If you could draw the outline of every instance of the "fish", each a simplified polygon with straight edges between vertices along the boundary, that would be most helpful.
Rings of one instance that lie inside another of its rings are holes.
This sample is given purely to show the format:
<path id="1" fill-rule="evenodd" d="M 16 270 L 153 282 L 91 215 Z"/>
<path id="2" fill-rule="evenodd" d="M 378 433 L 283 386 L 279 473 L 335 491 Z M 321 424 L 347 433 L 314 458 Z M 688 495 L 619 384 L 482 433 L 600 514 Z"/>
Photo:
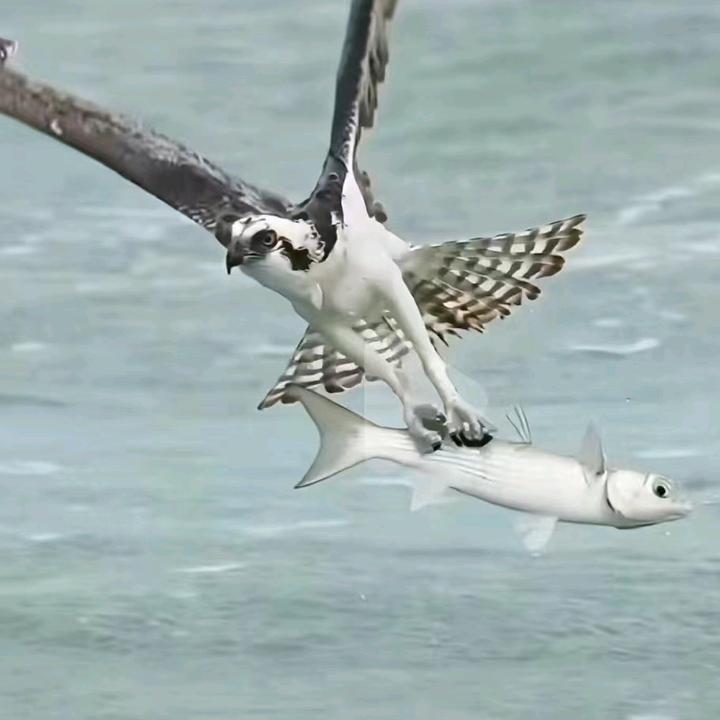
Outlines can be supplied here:
<path id="1" fill-rule="evenodd" d="M 408 430 L 380 426 L 317 393 L 295 385 L 290 390 L 316 425 L 320 436 L 320 448 L 310 468 L 295 488 L 303 488 L 317 484 L 367 460 L 384 459 L 420 472 L 420 480 L 412 484 L 411 511 L 443 502 L 451 495 L 463 495 L 524 513 L 517 527 L 525 545 L 534 554 L 541 553 L 548 544 L 558 522 L 605 526 L 621 529 L 633 529 L 681 519 L 691 512 L 692 506 L 672 480 L 661 475 L 608 467 L 599 432 L 589 424 L 577 459 L 535 448 L 525 414 L 518 411 L 518 424 L 512 421 L 520 440 L 505 440 L 495 437 L 482 447 L 469 447 L 446 436 L 440 449 L 430 454 L 421 452 Z"/>

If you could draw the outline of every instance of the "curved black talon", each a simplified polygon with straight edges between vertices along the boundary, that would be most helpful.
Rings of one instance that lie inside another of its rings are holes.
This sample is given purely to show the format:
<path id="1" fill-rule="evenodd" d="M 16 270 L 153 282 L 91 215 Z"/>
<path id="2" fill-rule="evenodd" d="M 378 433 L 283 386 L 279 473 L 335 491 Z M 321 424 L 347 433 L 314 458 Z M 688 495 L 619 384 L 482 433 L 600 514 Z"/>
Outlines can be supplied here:
<path id="1" fill-rule="evenodd" d="M 449 436 L 457 446 L 472 447 L 483 447 L 489 443 L 495 437 L 485 432 L 481 438 L 470 438 L 465 435 L 463 431 L 455 431 Z"/>
<path id="2" fill-rule="evenodd" d="M 447 419 L 445 415 L 430 404 L 416 406 L 415 413 L 425 429 L 439 433 L 444 438 L 447 434 Z"/>

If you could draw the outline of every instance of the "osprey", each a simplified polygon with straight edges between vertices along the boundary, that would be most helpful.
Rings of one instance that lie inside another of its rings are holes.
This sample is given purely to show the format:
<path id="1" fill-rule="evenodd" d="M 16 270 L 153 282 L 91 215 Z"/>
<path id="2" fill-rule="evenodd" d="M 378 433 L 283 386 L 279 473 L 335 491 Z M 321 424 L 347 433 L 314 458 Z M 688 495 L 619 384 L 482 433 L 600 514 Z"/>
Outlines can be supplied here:
<path id="1" fill-rule="evenodd" d="M 489 439 L 482 419 L 459 395 L 434 344 L 467 329 L 482 330 L 492 319 L 505 317 L 517 306 L 541 293 L 533 280 L 557 273 L 565 263 L 562 254 L 580 242 L 582 215 L 518 233 L 414 247 L 387 229 L 385 209 L 374 199 L 368 175 L 358 169 L 357 150 L 363 129 L 373 126 L 380 83 L 384 80 L 388 58 L 388 31 L 397 0 L 353 0 L 337 75 L 329 148 L 316 186 L 305 200 L 296 204 L 231 175 L 180 144 L 122 118 L 7 69 L 0 71 L 0 111 L 88 154 L 213 232 L 226 251 L 226 270 L 239 267 L 245 274 L 285 297 L 309 324 L 284 373 L 261 402 L 259 408 L 296 400 L 289 385 L 340 392 L 357 385 L 365 377 L 384 380 L 402 402 L 406 426 L 425 449 L 440 446 L 440 434 L 426 422 L 427 406 L 416 405 L 399 366 L 403 357 L 413 349 L 444 406 L 436 417 L 470 443 Z"/>

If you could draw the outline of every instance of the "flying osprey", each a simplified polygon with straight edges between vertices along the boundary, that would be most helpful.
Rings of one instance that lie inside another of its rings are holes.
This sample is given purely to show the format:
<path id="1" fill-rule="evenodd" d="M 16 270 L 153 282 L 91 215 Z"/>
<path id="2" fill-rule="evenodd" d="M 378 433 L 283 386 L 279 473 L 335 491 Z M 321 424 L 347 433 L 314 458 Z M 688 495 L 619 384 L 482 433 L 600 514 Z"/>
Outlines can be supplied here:
<path id="1" fill-rule="evenodd" d="M 280 401 L 293 402 L 288 385 L 339 392 L 359 384 L 363 377 L 383 379 L 401 400 L 408 428 L 427 449 L 439 443 L 439 435 L 424 419 L 398 366 L 404 355 L 413 349 L 442 401 L 445 414 L 437 417 L 472 443 L 487 437 L 481 417 L 459 397 L 433 341 L 469 329 L 481 331 L 492 319 L 505 317 L 525 299 L 534 299 L 541 292 L 532 280 L 557 273 L 565 263 L 561 254 L 579 243 L 581 215 L 527 231 L 415 248 L 387 229 L 384 208 L 374 199 L 368 175 L 357 168 L 357 150 L 363 128 L 373 126 L 379 84 L 383 81 L 388 60 L 388 31 L 397 0 L 353 0 L 338 71 L 329 148 L 317 184 L 307 199 L 296 204 L 231 175 L 180 144 L 125 119 L 7 69 L 0 70 L 0 111 L 89 155 L 172 206 L 214 234 L 226 250 L 227 272 L 237 266 L 255 280 L 286 297 L 309 325 L 283 374 L 259 405 L 262 409 Z"/>

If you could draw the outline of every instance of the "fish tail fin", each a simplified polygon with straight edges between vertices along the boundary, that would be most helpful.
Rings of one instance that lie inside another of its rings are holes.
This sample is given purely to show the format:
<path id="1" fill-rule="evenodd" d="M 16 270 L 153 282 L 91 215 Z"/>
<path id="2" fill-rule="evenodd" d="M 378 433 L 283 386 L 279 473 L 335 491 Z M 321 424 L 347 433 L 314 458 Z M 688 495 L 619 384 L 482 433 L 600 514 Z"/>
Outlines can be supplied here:
<path id="1" fill-rule="evenodd" d="M 303 488 L 325 480 L 351 467 L 373 458 L 383 458 L 402 463 L 415 456 L 418 452 L 406 431 L 381 427 L 325 397 L 299 386 L 289 386 L 286 393 L 293 399 L 300 402 L 317 427 L 320 437 L 320 447 L 315 459 L 303 478 L 294 488 Z"/>

